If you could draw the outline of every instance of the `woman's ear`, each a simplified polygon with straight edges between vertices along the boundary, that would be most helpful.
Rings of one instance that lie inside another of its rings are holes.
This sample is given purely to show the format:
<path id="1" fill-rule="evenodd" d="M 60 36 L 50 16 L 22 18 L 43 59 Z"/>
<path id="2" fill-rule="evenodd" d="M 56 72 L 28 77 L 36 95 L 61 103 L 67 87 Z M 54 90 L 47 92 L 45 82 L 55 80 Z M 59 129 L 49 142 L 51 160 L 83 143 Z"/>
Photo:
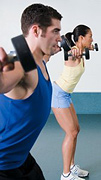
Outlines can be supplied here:
<path id="1" fill-rule="evenodd" d="M 80 42 L 81 41 L 85 38 L 81 35 L 79 37 Z"/>

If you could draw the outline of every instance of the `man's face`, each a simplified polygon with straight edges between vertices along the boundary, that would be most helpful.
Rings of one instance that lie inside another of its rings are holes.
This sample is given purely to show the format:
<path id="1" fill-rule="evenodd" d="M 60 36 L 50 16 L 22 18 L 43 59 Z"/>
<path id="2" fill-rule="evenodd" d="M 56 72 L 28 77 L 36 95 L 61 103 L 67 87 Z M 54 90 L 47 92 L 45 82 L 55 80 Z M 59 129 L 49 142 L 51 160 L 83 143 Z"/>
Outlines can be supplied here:
<path id="1" fill-rule="evenodd" d="M 41 37 L 41 47 L 40 47 L 44 54 L 51 55 L 52 55 L 59 51 L 58 48 L 59 50 L 58 42 L 62 41 L 61 40 L 60 32 L 61 28 L 60 21 L 56 19 L 52 19 L 52 25 L 47 28 L 46 32 L 42 32 L 40 39 Z"/>

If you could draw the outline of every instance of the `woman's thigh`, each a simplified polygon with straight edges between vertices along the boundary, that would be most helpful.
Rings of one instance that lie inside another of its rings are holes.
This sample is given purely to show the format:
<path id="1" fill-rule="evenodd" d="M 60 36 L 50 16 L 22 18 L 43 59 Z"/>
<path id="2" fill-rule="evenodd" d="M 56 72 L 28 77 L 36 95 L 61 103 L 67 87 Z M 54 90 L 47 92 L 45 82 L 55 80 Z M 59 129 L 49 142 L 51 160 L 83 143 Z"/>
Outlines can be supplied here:
<path id="1" fill-rule="evenodd" d="M 70 107 L 68 108 L 52 108 L 52 109 L 57 120 L 62 129 L 67 133 L 71 132 L 71 131 L 75 130 L 76 127 L 74 119 L 71 111 Z"/>
<path id="2" fill-rule="evenodd" d="M 74 107 L 73 102 L 70 107 L 70 110 L 74 120 L 75 125 L 78 130 L 80 129 L 79 124 L 78 118 Z"/>

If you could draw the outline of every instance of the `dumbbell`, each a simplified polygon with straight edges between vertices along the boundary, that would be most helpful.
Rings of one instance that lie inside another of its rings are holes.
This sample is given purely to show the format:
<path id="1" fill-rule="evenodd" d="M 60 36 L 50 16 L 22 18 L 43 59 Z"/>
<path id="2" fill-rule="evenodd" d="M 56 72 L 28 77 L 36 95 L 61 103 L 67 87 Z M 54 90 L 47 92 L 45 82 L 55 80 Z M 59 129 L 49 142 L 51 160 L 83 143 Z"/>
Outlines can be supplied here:
<path id="1" fill-rule="evenodd" d="M 67 60 L 68 60 L 68 57 L 71 56 L 72 56 L 72 54 L 68 54 L 68 51 L 70 51 L 72 47 L 71 46 L 67 38 L 63 35 L 61 36 L 62 40 L 60 45 L 64 50 L 64 59 Z M 85 52 L 80 56 L 85 56 L 86 59 L 90 59 L 89 49 L 87 48 L 85 48 Z"/>
<path id="2" fill-rule="evenodd" d="M 62 40 L 60 43 L 60 45 L 64 50 L 65 51 L 67 52 L 71 50 L 71 47 L 70 43 L 67 38 L 63 35 L 61 36 Z"/>
<path id="3" fill-rule="evenodd" d="M 84 53 L 82 53 L 81 57 L 84 56 L 85 56 L 86 60 L 90 59 L 89 49 L 87 48 L 86 47 Z M 71 52 L 69 55 L 67 51 L 64 51 L 64 55 L 65 61 L 67 61 L 69 56 L 72 56 Z M 75 58 L 74 57 L 74 59 L 75 59 Z"/>
<path id="4" fill-rule="evenodd" d="M 98 51 L 99 50 L 98 45 L 96 42 L 93 46 L 94 50 Z"/>
<path id="5" fill-rule="evenodd" d="M 8 61 L 11 62 L 20 61 L 21 64 L 25 72 L 28 72 L 32 70 L 36 69 L 36 67 L 37 67 L 33 56 L 24 37 L 23 35 L 18 35 L 20 36 L 17 36 L 11 39 L 11 41 L 15 49 L 15 52 L 10 52 L 8 55 Z"/>

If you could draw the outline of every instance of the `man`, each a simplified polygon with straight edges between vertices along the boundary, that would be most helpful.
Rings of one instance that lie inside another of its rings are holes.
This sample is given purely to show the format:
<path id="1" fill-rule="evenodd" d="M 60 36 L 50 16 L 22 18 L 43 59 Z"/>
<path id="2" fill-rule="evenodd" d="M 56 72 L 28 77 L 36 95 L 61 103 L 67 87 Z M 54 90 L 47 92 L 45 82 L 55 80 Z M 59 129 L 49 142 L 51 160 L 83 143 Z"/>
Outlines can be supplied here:
<path id="1" fill-rule="evenodd" d="M 27 73 L 25 73 L 19 61 L 15 62 L 14 66 L 13 68 L 13 64 L 7 64 L 5 51 L 1 47 L 0 50 L 0 87 L 0 149 L 0 180 L 27 180 L 25 179 L 34 180 L 43 180 L 45 179 L 42 172 L 40 168 L 33 157 L 29 153 L 32 147 L 46 122 L 50 113 L 51 107 L 51 99 L 52 89 L 50 79 L 46 67 L 46 65 L 43 61 L 43 57 L 45 54 L 49 56 L 53 55 L 56 51 L 58 46 L 58 42 L 61 41 L 60 33 L 61 27 L 60 23 L 62 16 L 56 10 L 51 7 L 46 6 L 41 4 L 32 4 L 24 10 L 22 14 L 21 21 L 21 28 L 24 36 L 27 42 L 33 56 L 35 60 L 37 68 Z M 14 69 L 10 72 L 9 69 Z"/>

